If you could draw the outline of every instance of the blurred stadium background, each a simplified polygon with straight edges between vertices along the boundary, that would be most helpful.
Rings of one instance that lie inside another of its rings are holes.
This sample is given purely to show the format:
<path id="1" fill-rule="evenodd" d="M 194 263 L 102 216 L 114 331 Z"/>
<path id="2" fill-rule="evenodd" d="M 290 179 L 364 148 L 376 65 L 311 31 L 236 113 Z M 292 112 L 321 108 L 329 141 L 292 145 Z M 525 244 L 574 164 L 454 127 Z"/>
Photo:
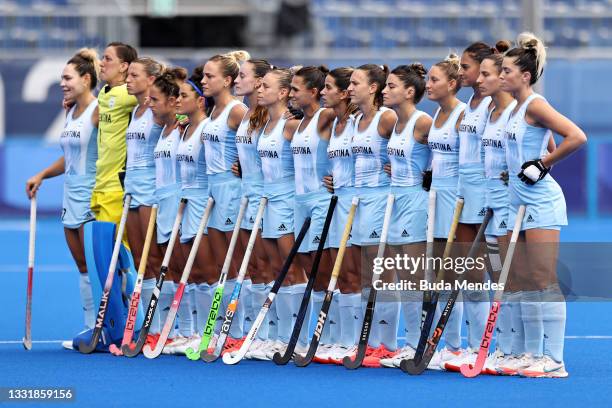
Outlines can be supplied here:
<path id="1" fill-rule="evenodd" d="M 610 64 L 612 60 L 612 0 L 462 0 L 454 1 L 432 0 L 129 0 L 88 1 L 83 0 L 0 0 L 0 216 L 25 215 L 28 205 L 23 186 L 26 179 L 62 154 L 57 144 L 63 121 L 59 83 L 61 68 L 76 49 L 86 46 L 101 49 L 110 41 L 118 40 L 134 44 L 142 55 L 150 55 L 168 63 L 192 68 L 214 54 L 232 49 L 248 49 L 253 56 L 268 58 L 275 65 L 314 64 L 324 63 L 331 67 L 372 62 L 394 65 L 418 60 L 429 66 L 452 51 L 459 52 L 473 41 L 482 40 L 492 43 L 501 38 L 513 40 L 523 28 L 533 31 L 544 39 L 549 49 L 549 63 L 545 70 L 542 92 L 556 108 L 577 122 L 589 135 L 589 145 L 554 169 L 553 173 L 563 186 L 571 216 L 593 220 L 612 217 L 612 113 Z M 47 181 L 40 195 L 40 209 L 50 215 L 58 215 L 61 204 L 62 179 Z M 420 107 L 433 114 L 434 105 L 425 100 Z M 471 91 L 462 90 L 460 97 L 466 101 Z"/>

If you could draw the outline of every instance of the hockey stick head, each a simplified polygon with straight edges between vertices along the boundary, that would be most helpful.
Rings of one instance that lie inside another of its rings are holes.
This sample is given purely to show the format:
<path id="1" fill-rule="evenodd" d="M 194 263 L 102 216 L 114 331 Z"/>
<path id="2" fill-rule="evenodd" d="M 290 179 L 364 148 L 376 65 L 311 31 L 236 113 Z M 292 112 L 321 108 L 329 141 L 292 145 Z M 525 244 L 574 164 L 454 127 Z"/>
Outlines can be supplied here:
<path id="1" fill-rule="evenodd" d="M 185 352 L 186 357 L 190 360 L 195 361 L 200 360 L 201 356 L 201 354 L 199 350 L 194 350 L 193 348 L 189 347 Z"/>
<path id="2" fill-rule="evenodd" d="M 207 349 L 207 351 L 200 353 L 200 359 L 205 362 L 209 363 L 214 362 L 219 358 L 219 355 L 217 354 L 213 351 L 209 352 Z"/>
<path id="3" fill-rule="evenodd" d="M 141 342 L 140 337 L 136 343 L 131 343 L 122 345 L 121 348 L 122 354 L 127 357 L 134 357 L 140 353 L 144 344 L 144 341 Z"/>
<path id="4" fill-rule="evenodd" d="M 32 346 L 32 341 L 31 339 L 27 339 L 24 337 L 22 341 L 23 346 L 25 350 L 31 350 Z"/>
<path id="5" fill-rule="evenodd" d="M 284 354 L 279 353 L 281 352 L 276 352 L 273 357 L 273 361 L 278 365 L 285 365 L 291 360 L 291 356 L 293 353 L 292 351 L 287 349 Z"/>
<path id="6" fill-rule="evenodd" d="M 89 354 L 93 352 L 97 346 L 99 339 L 100 333 L 102 329 L 102 327 L 97 327 L 93 330 L 91 340 L 88 342 L 80 341 L 78 345 L 78 349 L 80 353 L 85 354 Z"/>
<path id="7" fill-rule="evenodd" d="M 466 377 L 471 378 L 473 378 L 481 374 L 482 370 L 478 367 L 475 365 L 466 363 L 466 364 L 461 365 L 460 370 L 461 374 Z"/>
<path id="8" fill-rule="evenodd" d="M 414 359 L 407 359 L 401 361 L 400 366 L 401 370 L 406 373 L 413 375 L 418 375 L 422 374 L 425 369 L 428 363 L 422 360 L 417 364 Z"/>
<path id="9" fill-rule="evenodd" d="M 363 356 L 359 356 L 360 353 L 358 352 L 354 359 L 349 356 L 345 356 L 343 359 L 343 364 L 345 368 L 350 369 L 356 369 L 360 367 L 363 361 Z"/>
<path id="10" fill-rule="evenodd" d="M 117 356 L 122 356 L 123 354 L 122 350 L 114 344 L 112 344 L 109 346 L 109 350 L 112 355 Z"/>
<path id="11" fill-rule="evenodd" d="M 165 344 L 160 346 L 159 340 L 158 342 L 155 347 L 156 348 L 152 348 L 150 344 L 147 344 L 142 348 L 142 352 L 145 357 L 149 359 L 153 359 L 158 357 L 161 353 L 163 349 Z"/>
<path id="12" fill-rule="evenodd" d="M 239 354 L 233 357 L 232 357 L 230 353 L 227 353 L 222 356 L 222 360 L 224 364 L 230 365 L 234 365 L 239 363 L 242 359 L 243 356 L 239 355 Z"/>

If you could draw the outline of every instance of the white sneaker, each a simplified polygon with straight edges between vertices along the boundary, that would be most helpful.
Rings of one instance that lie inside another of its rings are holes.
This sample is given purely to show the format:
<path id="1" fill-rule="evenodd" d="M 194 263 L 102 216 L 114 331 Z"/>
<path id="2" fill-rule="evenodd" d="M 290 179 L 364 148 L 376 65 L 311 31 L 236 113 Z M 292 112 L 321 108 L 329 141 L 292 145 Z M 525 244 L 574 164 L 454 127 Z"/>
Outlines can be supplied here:
<path id="1" fill-rule="evenodd" d="M 172 354 L 177 355 L 185 355 L 187 349 L 192 348 L 193 350 L 197 350 L 201 341 L 201 337 L 197 334 L 195 334 L 176 345 L 171 345 Z"/>
<path id="2" fill-rule="evenodd" d="M 73 340 L 65 340 L 67 341 L 62 341 L 62 343 L 61 343 L 63 348 L 69 350 L 74 350 L 73 344 Z"/>
<path id="3" fill-rule="evenodd" d="M 531 366 L 535 361 L 531 354 L 525 353 L 519 356 L 511 356 L 504 361 L 497 369 L 498 373 L 504 375 L 518 375 L 518 371 L 521 369 L 525 369 Z"/>
<path id="4" fill-rule="evenodd" d="M 169 355 L 174 355 L 175 353 L 175 349 L 189 341 L 189 338 L 178 334 L 171 343 L 165 346 L 162 350 L 162 354 Z"/>
<path id="5" fill-rule="evenodd" d="M 267 351 L 266 355 L 267 359 L 271 361 L 272 360 L 274 355 L 278 352 L 283 355 L 287 347 L 287 344 L 279 340 L 278 340 L 276 341 L 275 341 L 272 347 Z"/>
<path id="6" fill-rule="evenodd" d="M 303 357 L 305 356 L 308 351 L 309 347 L 309 344 L 303 345 L 298 342 L 295 347 L 293 355 L 295 356 L 297 354 Z"/>
<path id="7" fill-rule="evenodd" d="M 510 356 L 504 354 L 501 350 L 497 349 L 493 353 L 488 356 L 483 367 L 482 372 L 486 374 L 493 375 L 499 375 L 497 368 Z"/>
<path id="8" fill-rule="evenodd" d="M 264 340 L 258 349 L 252 351 L 250 357 L 252 359 L 265 361 L 269 361 L 270 360 L 267 356 L 268 351 L 269 351 L 275 347 L 275 345 L 276 341 L 272 340 Z"/>
<path id="9" fill-rule="evenodd" d="M 260 338 L 255 338 L 257 339 L 254 339 L 244 356 L 245 359 L 252 359 L 252 353 L 260 349 L 261 346 L 265 344 L 265 342 L 264 341 L 259 339 Z"/>
<path id="10" fill-rule="evenodd" d="M 399 368 L 402 360 L 407 359 L 412 359 L 415 354 L 415 349 L 408 345 L 406 345 L 400 349 L 398 353 L 394 357 L 381 359 L 380 362 L 381 366 L 391 368 Z"/>
<path id="11" fill-rule="evenodd" d="M 342 366 L 344 357 L 348 356 L 351 357 L 355 355 L 357 351 L 357 346 L 355 345 L 347 347 L 340 345 L 336 345 L 338 346 L 331 350 L 328 355 L 328 359 L 329 363 L 337 364 Z"/>
<path id="12" fill-rule="evenodd" d="M 333 348 L 333 345 L 327 344 L 320 344 L 318 347 L 313 359 L 314 362 L 321 363 L 325 364 L 329 362 L 329 358 L 330 352 Z"/>
<path id="13" fill-rule="evenodd" d="M 467 350 L 462 350 L 461 355 L 455 358 L 451 358 L 451 359 L 445 362 L 443 368 L 448 371 L 460 372 L 460 367 L 464 364 L 474 364 L 477 358 L 478 353 L 470 348 L 465 349 Z"/>
<path id="14" fill-rule="evenodd" d="M 558 362 L 547 355 L 542 356 L 544 357 L 536 358 L 534 361 L 529 367 L 518 370 L 518 374 L 524 377 L 535 378 L 564 378 L 568 377 L 568 373 L 566 370 L 563 362 Z"/>
<path id="15" fill-rule="evenodd" d="M 441 351 L 436 351 L 432 357 L 428 365 L 427 369 L 436 370 L 444 370 L 444 365 L 447 361 L 460 356 L 464 352 L 463 348 L 456 351 L 452 351 L 445 347 L 440 350 Z"/>

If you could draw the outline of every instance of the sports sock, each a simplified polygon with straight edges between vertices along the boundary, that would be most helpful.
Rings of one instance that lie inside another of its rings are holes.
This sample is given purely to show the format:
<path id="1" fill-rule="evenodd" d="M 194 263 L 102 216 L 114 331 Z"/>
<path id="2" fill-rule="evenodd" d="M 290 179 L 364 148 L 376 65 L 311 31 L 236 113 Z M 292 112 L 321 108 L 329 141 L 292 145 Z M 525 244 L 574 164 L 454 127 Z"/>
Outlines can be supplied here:
<path id="1" fill-rule="evenodd" d="M 183 294 L 177 313 L 178 327 L 178 331 L 181 336 L 186 337 L 190 337 L 193 333 L 192 321 L 191 298 L 191 289 L 190 285 L 185 285 Z"/>
<path id="2" fill-rule="evenodd" d="M 364 317 L 365 309 L 365 304 L 363 300 L 363 296 L 361 292 L 357 292 L 355 297 L 351 299 L 353 303 L 353 308 L 354 330 L 354 343 L 356 346 L 359 342 Z"/>
<path id="3" fill-rule="evenodd" d="M 264 283 L 255 284 L 251 284 L 251 289 L 252 293 L 251 302 L 253 306 L 252 308 L 258 314 L 260 309 L 266 300 L 269 289 Z M 268 338 L 270 327 L 270 320 L 274 314 L 270 309 L 257 332 L 257 338 L 261 340 L 267 340 Z M 254 314 L 254 315 L 256 319 L 256 314 Z M 247 332 L 245 327 L 245 333 Z"/>
<path id="4" fill-rule="evenodd" d="M 158 329 L 160 333 L 164 326 L 172 303 L 175 292 L 175 283 L 172 281 L 167 281 L 163 283 L 162 289 L 160 290 L 159 302 L 157 307 L 157 311 L 159 311 L 159 319 L 160 325 Z M 174 328 L 169 334 L 169 338 L 174 338 Z"/>
<path id="5" fill-rule="evenodd" d="M 306 283 L 291 285 L 292 293 L 292 304 L 293 316 L 292 320 L 291 329 L 292 330 L 297 318 L 306 287 Z M 310 326 L 312 307 L 312 299 L 310 299 L 308 305 L 302 326 L 300 332 L 298 341 L 300 346 L 304 347 L 308 345 L 308 336 L 310 332 Z"/>
<path id="6" fill-rule="evenodd" d="M 465 317 L 468 335 L 468 346 L 473 350 L 478 350 L 486 324 L 489 308 L 489 303 L 488 292 L 479 290 L 465 290 L 461 293 L 463 294 Z"/>
<path id="7" fill-rule="evenodd" d="M 241 297 L 244 311 L 243 334 L 246 335 L 249 331 L 255 318 L 254 313 L 252 282 L 251 279 L 244 279 L 242 287 L 242 292 Z"/>
<path id="8" fill-rule="evenodd" d="M 325 295 L 325 292 L 321 291 L 313 291 L 311 296 L 312 308 L 317 315 L 314 319 L 317 319 L 322 306 Z M 330 327 L 329 323 L 330 313 L 328 313 L 327 320 L 320 338 L 320 344 L 330 344 L 331 337 L 330 332 Z M 329 311 L 331 312 L 331 306 Z"/>
<path id="9" fill-rule="evenodd" d="M 201 335 L 201 332 L 197 330 L 197 313 L 195 297 L 196 285 L 195 283 L 191 283 L 187 285 L 190 287 L 189 293 L 190 295 L 190 302 L 191 310 L 190 310 L 192 317 L 192 331 L 194 334 Z"/>
<path id="10" fill-rule="evenodd" d="M 83 309 L 84 315 L 84 324 L 87 329 L 92 329 L 95 324 L 96 313 L 94 311 L 94 304 L 91 284 L 90 281 L 89 276 L 86 272 L 79 274 L 79 285 L 81 301 Z"/>
<path id="11" fill-rule="evenodd" d="M 330 330 L 330 344 L 339 344 L 341 336 L 341 328 L 339 300 L 340 291 L 336 289 L 333 296 L 329 311 L 328 321 L 328 325 Z M 316 313 L 320 312 L 314 309 Z"/>
<path id="12" fill-rule="evenodd" d="M 501 306 L 498 316 L 496 328 L 496 348 L 506 355 L 510 354 L 512 350 L 512 306 L 509 302 L 508 294 L 504 294 L 503 300 Z"/>
<path id="13" fill-rule="evenodd" d="M 198 334 L 202 335 L 206 326 L 206 323 L 208 319 L 209 312 L 211 308 L 213 296 L 213 293 L 210 285 L 206 283 L 200 283 L 196 285 L 195 296 L 195 304 L 197 316 L 196 323 L 196 330 Z M 219 311 L 220 314 L 224 312 Z"/>
<path id="14" fill-rule="evenodd" d="M 273 341 L 278 340 L 278 317 L 276 309 L 276 302 L 273 302 L 268 312 L 267 316 L 268 316 L 269 325 L 268 340 Z M 274 284 L 274 280 L 266 285 L 266 294 L 269 294 Z"/>
<path id="15" fill-rule="evenodd" d="M 541 357 L 543 354 L 543 336 L 544 334 L 542 308 L 542 291 L 523 291 L 523 297 L 521 305 L 521 315 L 524 326 L 525 340 L 525 351 L 536 357 Z"/>
<path id="16" fill-rule="evenodd" d="M 417 291 L 411 291 L 413 290 L 405 292 L 405 298 L 401 305 L 403 315 L 406 344 L 414 348 L 417 347 L 420 336 L 421 313 L 423 292 Z"/>
<path id="17" fill-rule="evenodd" d="M 521 301 L 523 293 L 521 290 L 516 292 L 512 292 L 508 294 L 508 304 L 510 307 L 512 333 L 511 354 L 517 356 L 525 353 L 525 337 L 524 324 L 522 318 L 522 314 Z"/>
<path id="18" fill-rule="evenodd" d="M 397 349 L 397 337 L 400 313 L 400 303 L 396 301 L 386 300 L 377 305 L 376 309 L 380 310 L 380 320 L 374 322 L 380 326 L 379 332 L 380 334 L 380 343 L 388 350 L 393 351 Z"/>
<path id="19" fill-rule="evenodd" d="M 446 325 L 444 335 L 445 346 L 449 349 L 453 351 L 459 350 L 461 347 L 461 329 L 463 314 L 463 300 L 460 294 L 455 303 Z M 435 328 L 441 314 L 442 310 L 446 305 L 450 294 L 449 292 L 442 292 L 440 295 L 430 333 L 430 337 Z"/>
<path id="20" fill-rule="evenodd" d="M 561 292 L 558 284 L 553 284 L 543 291 L 542 315 L 543 317 L 544 343 L 544 354 L 549 356 L 559 363 L 563 361 L 564 340 L 566 319 L 566 305 L 565 300 Z"/>
<path id="21" fill-rule="evenodd" d="M 340 335 L 339 344 L 345 347 L 349 347 L 355 345 L 355 340 L 354 336 L 355 332 L 354 326 L 353 303 L 350 296 L 357 297 L 360 295 L 348 293 L 346 294 L 340 293 L 338 297 L 339 299 L 339 305 Z"/>
<path id="22" fill-rule="evenodd" d="M 277 339 L 286 344 L 289 342 L 291 334 L 293 319 L 293 310 L 292 305 L 293 301 L 292 297 L 293 295 L 291 286 L 280 287 L 274 303 L 276 304 L 277 320 L 278 325 L 277 332 Z"/>

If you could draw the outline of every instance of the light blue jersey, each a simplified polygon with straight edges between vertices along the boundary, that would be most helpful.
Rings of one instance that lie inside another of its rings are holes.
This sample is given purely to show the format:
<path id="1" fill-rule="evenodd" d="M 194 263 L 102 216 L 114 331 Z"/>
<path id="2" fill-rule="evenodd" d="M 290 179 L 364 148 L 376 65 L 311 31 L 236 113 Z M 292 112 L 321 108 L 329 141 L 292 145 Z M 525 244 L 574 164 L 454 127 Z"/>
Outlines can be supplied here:
<path id="1" fill-rule="evenodd" d="M 504 131 L 510 115 L 516 106 L 516 100 L 513 100 L 501 114 L 495 122 L 491 122 L 491 116 L 495 110 L 491 111 L 486 124 L 482 139 L 483 148 L 485 153 L 485 175 L 487 179 L 499 179 L 502 172 L 507 170 L 505 142 Z"/>
<path id="2" fill-rule="evenodd" d="M 250 133 L 248 132 L 249 124 L 249 119 L 247 119 L 242 121 L 236 133 L 235 140 L 243 179 L 259 179 L 263 178 L 261 164 L 261 160 L 257 151 L 258 140 L 260 135 L 261 130 L 255 129 Z"/>
<path id="3" fill-rule="evenodd" d="M 277 181 L 289 181 L 293 182 L 294 174 L 294 165 L 290 142 L 283 135 L 286 120 L 281 118 L 269 134 L 266 134 L 267 124 L 264 128 L 259 138 L 257 147 L 259 156 L 261 160 L 264 182 L 267 184 Z"/>
<path id="4" fill-rule="evenodd" d="M 170 187 L 177 186 L 180 182 L 180 169 L 179 171 L 176 158 L 178 147 L 180 140 L 180 131 L 175 127 L 168 136 L 163 136 L 163 130 L 162 135 L 159 139 L 154 151 L 154 155 L 156 172 L 156 190 L 162 190 Z"/>
<path id="5" fill-rule="evenodd" d="M 401 133 L 397 133 L 395 126 L 387 146 L 387 152 L 391 165 L 391 186 L 413 186 L 422 184 L 423 174 L 428 165 L 430 156 L 430 151 L 428 146 L 417 142 L 414 137 L 414 129 L 419 118 L 426 113 L 417 110 L 411 116 Z"/>
<path id="6" fill-rule="evenodd" d="M 489 111 L 488 109 L 492 99 L 488 96 L 482 99 L 479 105 L 474 109 L 471 108 L 472 95 L 465 107 L 463 118 L 459 126 L 459 139 L 460 143 L 459 150 L 459 173 L 466 173 L 471 172 L 484 173 L 484 151 L 482 147 L 482 137 L 487 120 Z"/>
<path id="7" fill-rule="evenodd" d="M 384 167 L 389 161 L 387 154 L 387 148 L 388 140 L 378 134 L 378 126 L 382 114 L 389 109 L 381 107 L 377 112 L 369 125 L 363 132 L 359 131 L 359 125 L 362 115 L 359 116 L 356 121 L 352 145 L 352 151 L 355 158 L 355 187 L 382 187 L 390 185 L 390 176 L 384 171 Z"/>
<path id="8" fill-rule="evenodd" d="M 324 176 L 330 174 L 330 166 L 327 154 L 327 149 L 329 142 L 321 138 L 317 130 L 319 118 L 323 108 L 319 108 L 303 131 L 299 131 L 303 118 L 295 132 L 291 142 L 295 173 L 296 196 L 298 195 L 325 190 L 322 180 Z"/>
<path id="9" fill-rule="evenodd" d="M 76 105 L 71 108 L 66 118 L 65 124 L 60 139 L 60 145 L 64 153 L 65 165 L 65 174 L 68 176 L 88 176 L 92 177 L 92 181 L 95 182 L 97 154 L 97 128 L 95 128 L 91 120 L 93 112 L 97 106 L 97 100 L 93 100 L 87 107 L 76 119 L 74 113 L 76 109 Z"/>
<path id="10" fill-rule="evenodd" d="M 459 136 L 456 127 L 457 120 L 466 107 L 465 103 L 459 103 L 454 109 L 444 124 L 439 128 L 435 126 L 435 122 L 440 111 L 439 107 L 435 114 L 428 138 L 428 144 L 432 154 L 432 177 L 441 179 L 451 177 L 457 177 L 459 169 Z"/>
<path id="11" fill-rule="evenodd" d="M 550 173 L 534 185 L 527 185 L 518 178 L 522 164 L 527 161 L 540 159 L 548 154 L 547 147 L 552 134 L 549 129 L 533 126 L 526 122 L 525 117 L 528 106 L 533 100 L 544 97 L 537 94 L 531 94 L 513 115 L 509 117 L 505 130 L 506 148 L 506 157 L 509 174 L 509 185 L 510 205 L 508 223 L 509 229 L 513 226 L 519 205 L 523 204 L 527 207 L 521 230 L 540 228 L 558 230 L 562 226 L 567 224 L 566 204 L 562 190 Z"/>
<path id="12" fill-rule="evenodd" d="M 336 128 L 338 122 L 337 117 L 333 122 L 330 140 L 327 149 L 328 158 L 330 162 L 333 179 L 334 188 L 339 189 L 349 187 L 353 187 L 355 182 L 354 169 L 354 158 L 352 152 L 351 145 L 355 127 L 355 119 L 354 115 L 350 115 L 341 135 L 337 135 Z"/>
<path id="13" fill-rule="evenodd" d="M 231 111 L 234 106 L 242 103 L 236 100 L 232 100 L 219 115 L 216 119 L 210 119 L 207 123 L 201 135 L 201 138 L 205 146 L 205 150 L 207 170 L 207 174 L 217 174 L 231 171 L 232 164 L 238 159 L 238 153 L 236 145 L 236 131 L 230 129 L 227 123 Z"/>
<path id="14" fill-rule="evenodd" d="M 189 138 L 185 140 L 185 137 L 189 128 L 186 129 L 183 136 L 180 141 L 178 148 L 176 157 L 180 170 L 180 174 L 181 186 L 183 190 L 192 189 L 208 189 L 208 180 L 206 172 L 206 164 L 204 146 L 201 141 L 200 136 L 206 124 L 209 119 L 207 118 L 200 123 Z"/>
<path id="15" fill-rule="evenodd" d="M 126 170 L 149 168 L 151 169 L 155 167 L 153 154 L 163 127 L 155 123 L 152 111 L 148 107 L 138 118 L 135 113 L 139 110 L 137 105 L 132 113 L 131 120 L 126 132 L 127 153 Z"/>

